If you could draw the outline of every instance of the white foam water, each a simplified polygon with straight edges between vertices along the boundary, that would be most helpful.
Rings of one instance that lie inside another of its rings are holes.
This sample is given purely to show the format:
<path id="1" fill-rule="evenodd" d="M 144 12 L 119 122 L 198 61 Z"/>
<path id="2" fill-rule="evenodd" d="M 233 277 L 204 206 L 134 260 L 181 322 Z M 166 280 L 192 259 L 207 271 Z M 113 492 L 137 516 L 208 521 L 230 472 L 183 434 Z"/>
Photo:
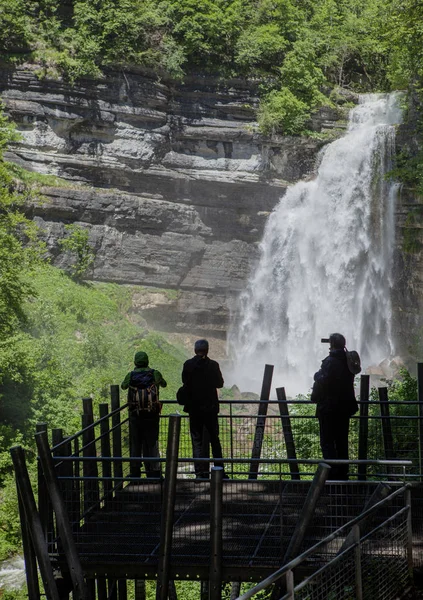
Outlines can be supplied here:
<path id="1" fill-rule="evenodd" d="M 22 588 L 26 582 L 25 573 L 25 565 L 24 560 L 21 556 L 17 556 L 10 559 L 0 562 L 0 589 L 11 590 L 16 590 Z"/>
<path id="2" fill-rule="evenodd" d="M 347 346 L 360 352 L 364 366 L 377 363 L 393 353 L 391 297 L 394 238 L 394 206 L 398 186 L 385 180 L 385 174 L 391 167 L 395 138 L 395 125 L 401 121 L 400 94 L 365 94 L 351 111 L 346 135 L 325 147 L 319 158 L 320 163 L 314 180 L 298 183 L 290 187 L 268 219 L 261 244 L 259 261 L 244 293 L 240 296 L 235 317 L 229 329 L 228 341 L 232 367 L 226 378 L 245 390 L 259 387 L 265 363 L 275 365 L 274 385 L 286 387 L 288 394 L 306 393 L 311 388 L 312 376 L 329 350 L 319 340 L 334 332 L 343 333 L 347 340 Z"/>

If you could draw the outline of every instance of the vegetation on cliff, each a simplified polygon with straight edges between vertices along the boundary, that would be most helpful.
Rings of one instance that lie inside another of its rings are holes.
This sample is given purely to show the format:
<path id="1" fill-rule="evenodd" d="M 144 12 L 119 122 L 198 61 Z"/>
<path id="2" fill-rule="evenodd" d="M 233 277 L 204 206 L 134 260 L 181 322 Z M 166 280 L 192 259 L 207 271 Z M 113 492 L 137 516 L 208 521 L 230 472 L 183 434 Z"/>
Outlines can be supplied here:
<path id="1" fill-rule="evenodd" d="M 0 45 L 5 59 L 11 61 L 28 60 L 38 64 L 40 75 L 63 76 L 72 81 L 81 77 L 101 77 L 105 68 L 141 65 L 163 76 L 182 79 L 186 73 L 211 74 L 223 77 L 246 77 L 260 80 L 263 97 L 260 119 L 264 131 L 300 132 L 312 109 L 327 101 L 328 93 L 335 85 L 361 91 L 381 91 L 418 85 L 422 77 L 422 5 L 412 0 L 145 0 L 67 0 L 0 0 Z"/>

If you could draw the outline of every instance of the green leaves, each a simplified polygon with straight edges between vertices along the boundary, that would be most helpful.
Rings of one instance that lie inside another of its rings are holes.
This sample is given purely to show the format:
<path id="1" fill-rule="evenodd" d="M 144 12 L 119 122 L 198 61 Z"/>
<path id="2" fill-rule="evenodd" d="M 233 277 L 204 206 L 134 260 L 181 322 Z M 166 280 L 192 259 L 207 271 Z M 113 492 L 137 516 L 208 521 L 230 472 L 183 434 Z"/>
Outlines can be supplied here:
<path id="1" fill-rule="evenodd" d="M 271 23 L 251 27 L 242 32 L 237 41 L 236 48 L 236 63 L 249 70 L 256 66 L 263 70 L 265 69 L 272 70 L 275 66 L 282 63 L 284 53 L 289 43 L 280 33 L 278 24 Z"/>
<path id="2" fill-rule="evenodd" d="M 258 115 L 258 121 L 261 128 L 264 133 L 269 134 L 278 133 L 286 135 L 293 135 L 298 134 L 304 129 L 305 123 L 310 114 L 310 109 L 306 103 L 299 99 L 287 88 L 283 88 L 281 91 L 273 90 L 261 105 Z"/>
<path id="3" fill-rule="evenodd" d="M 94 261 L 95 255 L 93 250 L 89 244 L 89 231 L 76 224 L 65 225 L 65 229 L 67 236 L 61 240 L 59 240 L 59 244 L 63 250 L 72 255 L 74 261 L 70 268 L 72 276 L 76 279 L 82 279 L 86 274 Z"/>

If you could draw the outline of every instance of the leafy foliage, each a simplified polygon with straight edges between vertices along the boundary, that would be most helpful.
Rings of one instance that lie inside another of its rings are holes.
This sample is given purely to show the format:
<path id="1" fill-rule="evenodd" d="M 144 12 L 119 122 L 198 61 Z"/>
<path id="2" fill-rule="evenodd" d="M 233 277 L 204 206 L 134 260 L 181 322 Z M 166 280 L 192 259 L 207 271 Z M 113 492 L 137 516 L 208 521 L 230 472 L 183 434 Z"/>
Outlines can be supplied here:
<path id="1" fill-rule="evenodd" d="M 310 114 L 310 109 L 308 105 L 297 97 L 287 88 L 284 88 L 280 91 L 272 90 L 261 106 L 258 115 L 258 120 L 262 130 L 266 133 L 282 133 L 286 135 L 294 135 L 300 133 L 304 128 L 305 123 Z"/>
<path id="2" fill-rule="evenodd" d="M 66 237 L 58 241 L 61 248 L 69 253 L 73 256 L 74 260 L 73 264 L 71 266 L 71 274 L 76 279 L 82 279 L 87 273 L 94 260 L 95 256 L 93 249 L 89 244 L 89 231 L 76 224 L 65 225 Z"/>
<path id="3" fill-rule="evenodd" d="M 423 11 L 421 3 L 410 0 L 267 0 L 76 0 L 68 4 L 57 0 L 0 0 L 0 44 L 11 61 L 26 52 L 38 66 L 40 76 L 64 77 L 71 81 L 84 77 L 101 77 L 106 67 L 139 65 L 180 80 L 188 73 L 259 78 L 262 84 L 262 104 L 259 121 L 264 132 L 280 131 L 295 134 L 304 132 L 307 115 L 321 105 L 334 86 L 351 88 L 357 91 L 384 91 L 395 87 L 420 89 L 423 72 Z"/>
<path id="4" fill-rule="evenodd" d="M 30 283 L 25 280 L 25 274 L 29 272 L 40 258 L 41 246 L 37 243 L 35 226 L 19 210 L 27 197 L 26 193 L 17 192 L 15 183 L 2 156 L 3 150 L 8 143 L 17 138 L 14 129 L 9 123 L 4 114 L 0 112 L 0 341 L 0 384 L 10 345 L 10 341 L 19 331 L 20 325 L 25 319 L 23 308 L 23 303 L 33 292 Z"/>

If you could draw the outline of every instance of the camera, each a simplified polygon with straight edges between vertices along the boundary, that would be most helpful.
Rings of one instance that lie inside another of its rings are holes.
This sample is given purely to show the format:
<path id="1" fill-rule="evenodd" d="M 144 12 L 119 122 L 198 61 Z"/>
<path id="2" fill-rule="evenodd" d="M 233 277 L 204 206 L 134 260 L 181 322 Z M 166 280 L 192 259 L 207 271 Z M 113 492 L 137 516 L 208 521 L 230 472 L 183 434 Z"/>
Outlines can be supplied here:
<path id="1" fill-rule="evenodd" d="M 321 343 L 330 343 L 330 339 L 328 338 L 322 338 L 321 341 Z"/>

